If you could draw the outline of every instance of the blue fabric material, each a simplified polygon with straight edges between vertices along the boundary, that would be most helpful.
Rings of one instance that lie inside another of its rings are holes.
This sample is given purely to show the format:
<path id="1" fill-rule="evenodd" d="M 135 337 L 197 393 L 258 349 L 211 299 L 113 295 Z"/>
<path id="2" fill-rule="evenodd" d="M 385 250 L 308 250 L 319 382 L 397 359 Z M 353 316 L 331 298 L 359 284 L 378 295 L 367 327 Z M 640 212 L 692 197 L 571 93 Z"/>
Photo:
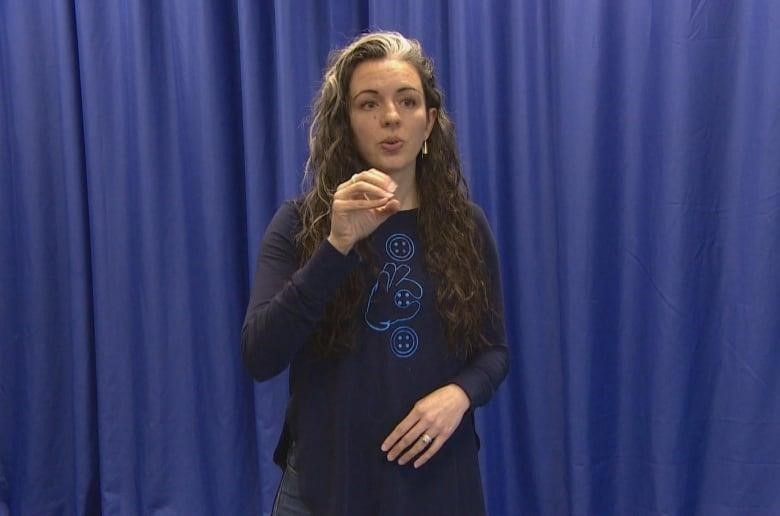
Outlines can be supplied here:
<path id="1" fill-rule="evenodd" d="M 286 398 L 286 378 L 255 387 L 239 363 L 239 333 L 262 229 L 280 203 L 298 192 L 306 140 L 304 118 L 330 48 L 365 27 L 395 28 L 420 39 L 436 62 L 458 133 L 475 200 L 484 207 L 501 251 L 512 372 L 480 417 L 495 431 L 481 433 L 486 502 L 490 514 L 778 514 L 780 462 L 780 265 L 780 3 L 763 0 L 639 0 L 417 1 L 373 0 L 74 2 L 7 0 L 0 3 L 0 513 L 23 514 L 257 514 L 270 510 L 280 475 L 271 460 Z"/>

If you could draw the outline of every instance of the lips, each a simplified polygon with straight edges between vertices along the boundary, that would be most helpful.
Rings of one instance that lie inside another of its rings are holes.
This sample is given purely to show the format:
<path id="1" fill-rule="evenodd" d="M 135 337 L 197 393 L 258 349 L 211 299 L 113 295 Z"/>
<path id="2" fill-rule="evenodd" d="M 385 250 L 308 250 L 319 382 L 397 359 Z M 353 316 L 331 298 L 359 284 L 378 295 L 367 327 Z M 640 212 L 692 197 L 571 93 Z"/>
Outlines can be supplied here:
<path id="1" fill-rule="evenodd" d="M 403 145 L 404 141 L 399 138 L 395 137 L 390 137 L 381 141 L 380 144 L 381 148 L 386 151 L 396 151 L 400 149 Z"/>

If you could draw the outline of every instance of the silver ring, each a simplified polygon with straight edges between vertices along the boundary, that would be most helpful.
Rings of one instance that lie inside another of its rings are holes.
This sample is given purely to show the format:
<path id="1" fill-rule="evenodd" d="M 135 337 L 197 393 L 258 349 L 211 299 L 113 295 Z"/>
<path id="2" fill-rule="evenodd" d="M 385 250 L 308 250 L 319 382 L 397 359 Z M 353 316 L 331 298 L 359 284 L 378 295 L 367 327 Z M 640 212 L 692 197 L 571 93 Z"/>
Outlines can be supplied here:
<path id="1" fill-rule="evenodd" d="M 428 445 L 431 443 L 432 439 L 428 434 L 423 434 L 420 439 L 423 444 L 427 446 Z"/>

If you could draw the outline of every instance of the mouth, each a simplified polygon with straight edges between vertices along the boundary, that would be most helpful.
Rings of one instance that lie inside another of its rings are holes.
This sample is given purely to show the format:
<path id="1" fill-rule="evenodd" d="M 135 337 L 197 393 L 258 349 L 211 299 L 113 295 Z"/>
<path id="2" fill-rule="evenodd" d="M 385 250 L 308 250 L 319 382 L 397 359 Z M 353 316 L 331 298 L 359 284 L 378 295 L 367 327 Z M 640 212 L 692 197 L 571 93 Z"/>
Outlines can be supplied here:
<path id="1" fill-rule="evenodd" d="M 383 150 L 390 151 L 395 151 L 399 149 L 404 145 L 404 141 L 399 138 L 395 137 L 388 137 L 380 142 L 380 145 Z"/>

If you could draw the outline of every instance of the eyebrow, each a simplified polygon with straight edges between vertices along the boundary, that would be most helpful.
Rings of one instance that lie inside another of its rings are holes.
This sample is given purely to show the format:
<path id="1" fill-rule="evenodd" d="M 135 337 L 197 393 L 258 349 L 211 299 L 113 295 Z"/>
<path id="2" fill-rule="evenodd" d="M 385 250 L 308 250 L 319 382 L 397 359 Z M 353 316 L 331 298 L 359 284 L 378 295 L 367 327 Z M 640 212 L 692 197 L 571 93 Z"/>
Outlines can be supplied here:
<path id="1" fill-rule="evenodd" d="M 422 94 L 417 88 L 410 86 L 405 86 L 400 88 L 395 92 L 396 94 L 401 93 L 408 91 L 412 91 L 417 93 Z M 362 90 L 354 95 L 352 99 L 354 100 L 358 97 L 363 94 L 374 94 L 378 95 L 379 91 L 371 89 Z"/>

